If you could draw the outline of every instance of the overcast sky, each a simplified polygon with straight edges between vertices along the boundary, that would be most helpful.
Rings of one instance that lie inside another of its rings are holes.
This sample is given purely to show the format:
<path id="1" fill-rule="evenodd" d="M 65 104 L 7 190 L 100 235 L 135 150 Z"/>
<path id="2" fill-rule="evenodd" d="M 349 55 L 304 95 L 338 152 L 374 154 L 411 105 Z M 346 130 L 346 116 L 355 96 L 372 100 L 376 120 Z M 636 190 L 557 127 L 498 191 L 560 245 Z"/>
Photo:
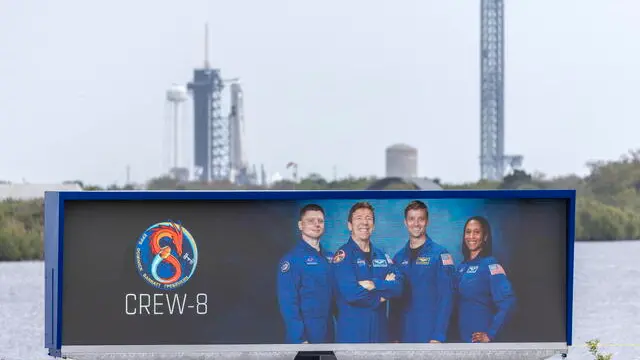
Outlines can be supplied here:
<path id="1" fill-rule="evenodd" d="M 211 64 L 221 69 L 224 78 L 240 77 L 245 93 L 247 155 L 251 164 L 264 164 L 268 173 L 288 174 L 285 163 L 298 161 L 301 175 L 316 171 L 332 179 L 334 166 L 338 175 L 384 175 L 384 148 L 399 141 L 419 148 L 419 176 L 439 177 L 448 182 L 476 181 L 479 176 L 479 0 L 328 0 L 318 1 L 296 0 L 171 1 L 167 0 L 105 1 L 61 0 L 2 0 L 0 8 L 0 180 L 50 182 L 77 179 L 102 184 L 125 181 L 127 164 L 131 166 L 131 179 L 140 182 L 165 172 L 169 163 L 165 124 L 169 116 L 164 93 L 172 83 L 187 83 L 195 67 L 203 66 L 204 22 L 210 22 Z M 640 145 L 640 40 L 640 2 L 636 0 L 506 0 L 506 152 L 524 155 L 524 169 L 554 175 L 585 172 L 586 160 L 615 158 Z M 183 162 L 191 161 L 191 137 L 189 133 L 184 142 Z M 182 118 L 189 119 L 191 108 Z"/>

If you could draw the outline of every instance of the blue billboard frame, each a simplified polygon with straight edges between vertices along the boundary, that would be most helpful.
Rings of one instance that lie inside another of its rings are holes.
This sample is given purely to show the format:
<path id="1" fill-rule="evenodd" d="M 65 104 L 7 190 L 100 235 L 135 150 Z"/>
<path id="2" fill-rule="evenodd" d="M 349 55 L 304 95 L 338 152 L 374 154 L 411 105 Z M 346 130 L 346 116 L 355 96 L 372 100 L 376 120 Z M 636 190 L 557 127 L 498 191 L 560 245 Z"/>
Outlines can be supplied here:
<path id="1" fill-rule="evenodd" d="M 64 210 L 66 201 L 172 201 L 233 200 L 274 200 L 349 199 L 409 199 L 413 198 L 440 199 L 561 199 L 567 200 L 567 266 L 566 271 L 567 291 L 566 308 L 567 312 L 566 325 L 567 346 L 572 346 L 574 254 L 576 197 L 576 190 L 388 190 L 338 190 L 298 191 L 292 190 L 274 191 L 265 191 L 68 191 L 46 192 L 44 200 L 45 303 L 45 346 L 49 351 L 50 356 L 61 357 L 62 341 L 62 302 L 64 227 Z"/>

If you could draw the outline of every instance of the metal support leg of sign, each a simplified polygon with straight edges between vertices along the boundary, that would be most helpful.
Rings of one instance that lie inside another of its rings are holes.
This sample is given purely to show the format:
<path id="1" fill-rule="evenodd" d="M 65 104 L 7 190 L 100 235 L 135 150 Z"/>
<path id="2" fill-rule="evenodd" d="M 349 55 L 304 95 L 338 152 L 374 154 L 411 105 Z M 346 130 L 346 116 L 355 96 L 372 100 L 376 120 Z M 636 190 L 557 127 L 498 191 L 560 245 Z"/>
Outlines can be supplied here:
<path id="1" fill-rule="evenodd" d="M 301 351 L 297 353 L 297 354 L 294 360 L 337 360 L 334 351 Z"/>

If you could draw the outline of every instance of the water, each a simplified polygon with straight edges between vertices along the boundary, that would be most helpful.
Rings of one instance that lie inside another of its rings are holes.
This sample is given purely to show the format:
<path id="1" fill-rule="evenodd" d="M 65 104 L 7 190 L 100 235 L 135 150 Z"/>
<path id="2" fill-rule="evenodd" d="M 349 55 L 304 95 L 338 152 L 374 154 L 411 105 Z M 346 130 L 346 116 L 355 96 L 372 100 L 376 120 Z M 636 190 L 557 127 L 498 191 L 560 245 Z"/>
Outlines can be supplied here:
<path id="1" fill-rule="evenodd" d="M 592 359 L 583 346 L 584 342 L 593 338 L 599 338 L 603 344 L 602 351 L 614 354 L 613 360 L 640 359 L 640 285 L 640 242 L 607 242 L 603 243 L 576 243 L 574 311 L 574 342 L 577 346 L 570 351 L 568 360 Z M 44 328 L 43 295 L 44 291 L 43 264 L 39 262 L 24 262 L 20 263 L 0 263 L 0 360 L 39 360 L 49 359 L 43 346 Z"/>

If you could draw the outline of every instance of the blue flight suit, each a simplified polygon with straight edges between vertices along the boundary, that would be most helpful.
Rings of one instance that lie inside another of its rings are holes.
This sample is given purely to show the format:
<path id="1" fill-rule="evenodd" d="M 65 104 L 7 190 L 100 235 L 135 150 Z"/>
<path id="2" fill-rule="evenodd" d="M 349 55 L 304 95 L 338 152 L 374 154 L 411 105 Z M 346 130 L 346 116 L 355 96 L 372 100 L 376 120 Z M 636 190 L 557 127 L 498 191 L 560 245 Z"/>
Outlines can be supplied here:
<path id="1" fill-rule="evenodd" d="M 336 302 L 338 310 L 336 343 L 377 343 L 389 341 L 387 310 L 387 301 L 382 302 L 381 298 L 388 299 L 402 295 L 401 274 L 395 268 L 389 255 L 370 244 L 370 253 L 364 253 L 351 237 L 348 242 L 336 251 L 333 258 L 333 263 L 336 291 Z M 375 285 L 375 289 L 369 291 L 357 283 L 364 280 L 371 280 Z M 386 282 L 385 277 L 392 272 L 396 275 L 396 280 Z"/>
<path id="2" fill-rule="evenodd" d="M 486 332 L 492 342 L 513 311 L 515 304 L 515 296 L 510 283 L 503 268 L 493 256 L 464 261 L 459 267 L 456 278 L 456 294 L 458 309 L 458 318 L 460 336 L 463 342 L 471 342 L 473 332 Z"/>
<path id="3" fill-rule="evenodd" d="M 453 283 L 455 275 L 455 267 L 452 256 L 447 249 L 427 237 L 426 241 L 423 246 L 419 249 L 416 257 L 412 260 L 409 242 L 394 256 L 393 262 L 404 274 L 404 289 L 402 298 L 393 300 L 390 305 L 391 309 L 392 328 L 394 340 L 406 343 L 427 343 L 432 340 L 445 342 L 448 327 L 453 308 Z"/>
<path id="4" fill-rule="evenodd" d="M 303 240 L 299 240 L 298 244 L 281 259 L 277 277 L 277 293 L 280 311 L 285 323 L 286 331 L 286 343 L 302 343 L 306 341 L 310 343 L 331 343 L 334 339 L 333 306 L 333 280 L 331 264 L 331 254 L 326 252 L 321 248 L 319 252 Z"/>

